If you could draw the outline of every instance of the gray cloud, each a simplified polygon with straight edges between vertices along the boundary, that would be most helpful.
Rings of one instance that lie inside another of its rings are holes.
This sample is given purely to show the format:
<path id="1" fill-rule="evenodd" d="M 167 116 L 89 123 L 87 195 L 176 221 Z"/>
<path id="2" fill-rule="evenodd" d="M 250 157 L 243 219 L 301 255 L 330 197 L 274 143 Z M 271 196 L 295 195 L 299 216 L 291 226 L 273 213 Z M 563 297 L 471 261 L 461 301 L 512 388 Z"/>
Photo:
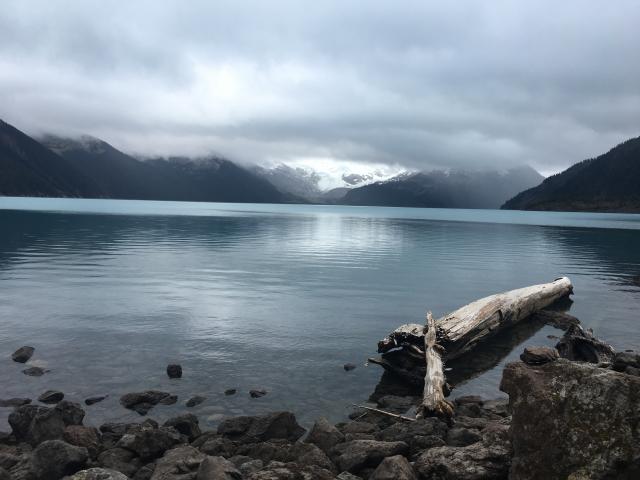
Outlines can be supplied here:
<path id="1" fill-rule="evenodd" d="M 609 5 L 593 1 L 537 2 L 394 2 L 351 1 L 347 2 L 202 2 L 8 1 L 0 11 L 0 117 L 30 132 L 90 133 L 134 153 L 164 154 L 216 152 L 241 161 L 266 164 L 304 159 L 329 159 L 352 162 L 396 164 L 412 168 L 531 164 L 547 174 L 584 158 L 601 153 L 622 140 L 639 134 L 640 119 L 639 2 L 622 0 Z"/>

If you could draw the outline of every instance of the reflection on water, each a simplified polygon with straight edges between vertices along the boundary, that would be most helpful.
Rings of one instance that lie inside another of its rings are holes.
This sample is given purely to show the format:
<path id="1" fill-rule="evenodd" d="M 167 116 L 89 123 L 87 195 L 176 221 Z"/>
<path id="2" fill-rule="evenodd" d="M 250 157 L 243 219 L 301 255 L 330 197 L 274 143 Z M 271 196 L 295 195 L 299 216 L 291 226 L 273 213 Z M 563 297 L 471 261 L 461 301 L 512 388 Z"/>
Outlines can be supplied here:
<path id="1" fill-rule="evenodd" d="M 640 348 L 640 332 L 637 327 L 640 289 L 632 280 L 640 274 L 640 216 L 472 211 L 415 209 L 201 204 L 111 201 L 0 199 L 0 208 L 32 208 L 28 210 L 0 210 L 0 358 L 6 358 L 21 344 L 35 345 L 34 364 L 45 365 L 53 372 L 38 379 L 21 375 L 22 366 L 6 359 L 0 372 L 1 396 L 36 396 L 47 388 L 58 388 L 77 401 L 91 395 L 110 394 L 108 401 L 89 407 L 89 422 L 136 418 L 117 404 L 121 393 L 144 388 L 166 389 L 181 396 L 181 403 L 193 394 L 203 394 L 209 399 L 193 411 L 213 423 L 223 414 L 255 413 L 279 408 L 294 409 L 306 421 L 323 414 L 337 421 L 349 411 L 349 404 L 366 400 L 380 378 L 381 369 L 362 365 L 375 351 L 377 340 L 403 322 L 421 322 L 427 308 L 440 315 L 487 294 L 570 275 L 576 288 L 571 313 L 617 348 Z M 458 386 L 456 392 L 496 396 L 502 365 L 521 353 L 518 346 L 492 370 Z M 558 334 L 552 327 L 531 328 L 529 344 L 554 344 L 546 335 Z M 185 372 L 182 380 L 169 380 L 163 370 L 168 362 L 181 362 Z M 161 419 L 182 408 L 178 405 L 153 409 L 152 417 Z M 250 399 L 247 390 L 264 387 L 270 393 L 261 399 Z M 341 368 L 347 361 L 361 365 L 348 373 Z M 238 387 L 237 396 L 224 397 L 223 390 Z M 513 338 L 494 348 L 510 350 Z M 0 421 L 4 423 L 9 410 L 0 408 Z M 563 219 L 569 227 L 556 225 Z"/>

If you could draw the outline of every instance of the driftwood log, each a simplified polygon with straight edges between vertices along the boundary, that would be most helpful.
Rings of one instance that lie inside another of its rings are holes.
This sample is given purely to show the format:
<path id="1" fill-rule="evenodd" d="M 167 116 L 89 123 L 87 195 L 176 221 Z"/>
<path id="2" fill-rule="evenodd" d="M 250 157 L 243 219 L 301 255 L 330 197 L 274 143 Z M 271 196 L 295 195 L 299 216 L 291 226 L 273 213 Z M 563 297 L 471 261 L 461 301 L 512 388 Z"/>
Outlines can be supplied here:
<path id="1" fill-rule="evenodd" d="M 436 326 L 433 318 L 431 312 L 427 312 L 427 323 L 425 327 L 424 341 L 426 366 L 426 370 L 424 382 L 423 399 L 417 413 L 417 418 L 422 418 L 428 416 L 435 416 L 447 418 L 453 416 L 453 407 L 445 398 L 445 380 L 442 361 L 439 350 L 442 350 L 436 343 Z"/>
<path id="2" fill-rule="evenodd" d="M 566 276 L 549 283 L 531 286 L 494 295 L 477 300 L 437 320 L 436 319 L 437 341 L 445 350 L 445 358 L 451 360 L 471 350 L 480 342 L 492 336 L 502 329 L 515 324 L 573 292 L 571 281 Z M 424 326 L 417 324 L 407 324 L 401 326 L 378 343 L 378 352 L 383 353 L 399 347 L 411 345 L 421 348 L 424 342 Z"/>
<path id="3" fill-rule="evenodd" d="M 412 324 L 403 325 L 378 343 L 378 351 L 383 354 L 382 358 L 369 360 L 398 375 L 414 385 L 423 384 L 423 401 L 418 411 L 418 416 L 436 415 L 446 417 L 452 414 L 451 406 L 445 399 L 448 387 L 445 381 L 443 363 L 442 359 L 451 360 L 469 352 L 484 341 L 505 328 L 514 325 L 572 293 L 573 289 L 571 282 L 566 276 L 549 283 L 531 286 L 494 295 L 475 301 L 435 321 L 429 312 L 427 319 L 427 326 Z"/>

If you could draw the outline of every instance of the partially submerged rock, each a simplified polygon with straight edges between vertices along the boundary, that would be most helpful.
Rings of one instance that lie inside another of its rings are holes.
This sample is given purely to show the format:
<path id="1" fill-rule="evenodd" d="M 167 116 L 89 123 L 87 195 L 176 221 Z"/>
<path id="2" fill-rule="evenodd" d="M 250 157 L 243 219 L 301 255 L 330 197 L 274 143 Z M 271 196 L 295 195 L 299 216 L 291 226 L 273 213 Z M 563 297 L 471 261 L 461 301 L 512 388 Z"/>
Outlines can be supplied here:
<path id="1" fill-rule="evenodd" d="M 12 360 L 19 363 L 26 363 L 32 356 L 36 348 L 29 346 L 22 346 L 12 354 Z"/>
<path id="2" fill-rule="evenodd" d="M 166 370 L 168 377 L 173 379 L 182 377 L 182 366 L 178 364 L 169 364 Z"/>
<path id="3" fill-rule="evenodd" d="M 592 331 L 583 329 L 580 325 L 571 325 L 556 346 L 561 357 L 571 360 L 595 363 L 609 363 L 613 360 L 615 353 L 614 349 L 609 345 L 595 337 Z"/>
<path id="4" fill-rule="evenodd" d="M 202 403 L 206 400 L 206 397 L 198 395 L 196 395 L 187 400 L 188 401 L 184 404 L 189 408 L 194 407 Z"/>
<path id="5" fill-rule="evenodd" d="M 104 400 L 109 396 L 107 395 L 104 395 L 100 396 L 96 396 L 90 397 L 84 400 L 84 403 L 88 406 L 98 403 Z"/>
<path id="6" fill-rule="evenodd" d="M 268 393 L 266 390 L 262 389 L 254 389 L 249 391 L 249 395 L 253 398 L 259 398 L 266 395 Z"/>
<path id="7" fill-rule="evenodd" d="M 514 456 L 509 477 L 517 480 L 527 478 L 564 479 L 572 475 L 576 478 L 614 478 L 623 477 L 638 468 L 635 463 L 640 456 L 640 432 L 635 426 L 640 415 L 640 378 L 598 367 L 588 363 L 580 363 L 562 359 L 537 367 L 528 366 L 520 362 L 510 363 L 505 368 L 500 389 L 509 394 L 512 417 L 512 439 Z"/>
<path id="8" fill-rule="evenodd" d="M 124 395 L 120 398 L 120 402 L 123 407 L 133 410 L 142 415 L 146 415 L 155 405 L 159 404 L 170 405 L 176 403 L 178 397 L 167 392 L 152 390 L 146 390 L 148 391 L 128 393 Z"/>
<path id="9" fill-rule="evenodd" d="M 24 405 L 30 404 L 32 400 L 29 398 L 11 398 L 7 399 L 0 399 L 0 407 L 18 407 Z"/>
<path id="10" fill-rule="evenodd" d="M 28 376 L 32 376 L 37 377 L 41 376 L 50 371 L 41 367 L 35 366 L 33 366 L 23 370 L 21 372 Z"/>
<path id="11" fill-rule="evenodd" d="M 55 404 L 61 401 L 64 397 L 64 393 L 56 390 L 47 390 L 38 397 L 38 401 L 48 404 Z"/>

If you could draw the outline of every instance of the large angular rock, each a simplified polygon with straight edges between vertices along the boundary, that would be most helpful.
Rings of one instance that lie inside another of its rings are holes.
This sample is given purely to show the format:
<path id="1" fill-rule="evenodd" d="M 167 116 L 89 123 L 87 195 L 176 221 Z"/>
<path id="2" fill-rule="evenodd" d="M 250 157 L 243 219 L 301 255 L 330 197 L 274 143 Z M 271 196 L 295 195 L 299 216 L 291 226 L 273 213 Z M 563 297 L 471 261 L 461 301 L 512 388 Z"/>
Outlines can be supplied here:
<path id="1" fill-rule="evenodd" d="M 410 448 L 410 455 L 413 456 L 426 449 L 431 447 L 444 445 L 448 429 L 447 424 L 436 418 L 425 418 L 412 422 L 400 421 L 393 424 L 376 434 L 376 439 L 389 442 L 402 441 L 408 444 Z"/>
<path id="2" fill-rule="evenodd" d="M 274 461 L 261 470 L 252 473 L 246 478 L 249 480 L 335 480 L 335 475 L 331 472 L 316 466 L 304 466 L 294 462 L 285 463 Z"/>
<path id="3" fill-rule="evenodd" d="M 197 472 L 196 480 L 242 480 L 242 475 L 235 465 L 222 457 L 217 456 L 217 457 L 208 456 L 201 462 Z"/>
<path id="4" fill-rule="evenodd" d="M 91 458 L 95 458 L 98 454 L 99 448 L 100 448 L 98 431 L 93 427 L 89 427 L 80 425 L 70 425 L 64 428 L 63 437 L 66 442 L 72 445 L 86 448 Z"/>
<path id="5" fill-rule="evenodd" d="M 192 414 L 188 413 L 171 418 L 164 423 L 164 426 L 172 427 L 180 433 L 188 437 L 189 441 L 193 440 L 201 434 L 198 418 Z"/>
<path id="6" fill-rule="evenodd" d="M 141 468 L 143 464 L 141 460 L 137 458 L 135 453 L 127 449 L 115 447 L 104 451 L 98 456 L 98 465 L 121 472 L 129 477 L 133 477 L 137 470 Z"/>
<path id="7" fill-rule="evenodd" d="M 280 440 L 271 440 L 273 441 L 243 445 L 237 449 L 236 454 L 261 460 L 265 464 L 275 461 L 286 463 L 294 462 L 300 465 L 309 466 L 314 465 L 329 471 L 335 471 L 334 465 L 324 452 L 316 445 L 298 442 L 292 444 L 286 441 Z"/>
<path id="8" fill-rule="evenodd" d="M 335 445 L 344 441 L 344 434 L 341 432 L 325 418 L 320 418 L 315 422 L 306 439 L 305 442 L 314 444 L 326 453 L 330 451 Z"/>
<path id="9" fill-rule="evenodd" d="M 66 475 L 70 475 L 82 469 L 85 465 L 88 459 L 88 454 L 85 448 L 74 446 L 60 440 L 48 440 L 39 445 L 34 451 L 32 457 L 32 465 L 36 478 L 43 480 L 56 480 Z"/>
<path id="10" fill-rule="evenodd" d="M 158 428 L 144 428 L 134 433 L 127 433 L 121 437 L 116 446 L 122 448 L 132 451 L 143 460 L 150 460 L 159 457 L 166 451 L 179 444 L 184 442 L 180 434 L 172 428 L 162 427 Z"/>
<path id="11" fill-rule="evenodd" d="M 507 426 L 498 424 L 491 424 L 484 428 L 482 441 L 465 447 L 447 446 L 431 448 L 419 456 L 414 465 L 415 470 L 420 474 L 422 478 L 444 480 L 493 480 L 506 479 L 509 471 L 511 451 Z"/>
<path id="12" fill-rule="evenodd" d="M 234 441 L 241 443 L 252 443 L 274 439 L 283 439 L 291 441 L 296 441 L 304 434 L 305 430 L 297 422 L 294 414 L 289 412 L 275 412 L 270 414 L 255 416 L 246 416 L 234 417 L 223 421 L 218 427 L 218 433 Z"/>
<path id="13" fill-rule="evenodd" d="M 89 469 L 80 471 L 71 476 L 68 480 L 129 480 L 127 476 L 120 472 L 114 470 L 101 468 L 91 468 Z"/>
<path id="14" fill-rule="evenodd" d="M 512 438 L 514 454 L 510 475 L 514 480 L 527 478 L 564 479 L 571 475 L 577 478 L 625 478 L 638 467 L 633 464 L 640 455 L 640 431 L 635 426 L 640 415 L 640 378 L 598 367 L 592 364 L 573 362 L 563 359 L 537 367 L 531 367 L 519 362 L 509 364 L 505 367 L 500 388 L 509 394 L 512 413 Z"/>
<path id="15" fill-rule="evenodd" d="M 369 478 L 369 480 L 418 480 L 411 466 L 406 458 L 400 455 L 385 458 L 380 464 Z"/>
<path id="16" fill-rule="evenodd" d="M 201 463 L 207 456 L 195 448 L 190 446 L 181 446 L 167 451 L 162 458 L 159 459 L 150 480 L 184 480 L 196 478 L 197 472 Z"/>
<path id="17" fill-rule="evenodd" d="M 331 453 L 334 461 L 339 471 L 347 471 L 352 473 L 356 473 L 365 468 L 376 468 L 384 458 L 397 455 L 406 455 L 409 451 L 408 445 L 404 442 L 388 442 L 372 440 L 355 440 L 337 445 Z"/>

